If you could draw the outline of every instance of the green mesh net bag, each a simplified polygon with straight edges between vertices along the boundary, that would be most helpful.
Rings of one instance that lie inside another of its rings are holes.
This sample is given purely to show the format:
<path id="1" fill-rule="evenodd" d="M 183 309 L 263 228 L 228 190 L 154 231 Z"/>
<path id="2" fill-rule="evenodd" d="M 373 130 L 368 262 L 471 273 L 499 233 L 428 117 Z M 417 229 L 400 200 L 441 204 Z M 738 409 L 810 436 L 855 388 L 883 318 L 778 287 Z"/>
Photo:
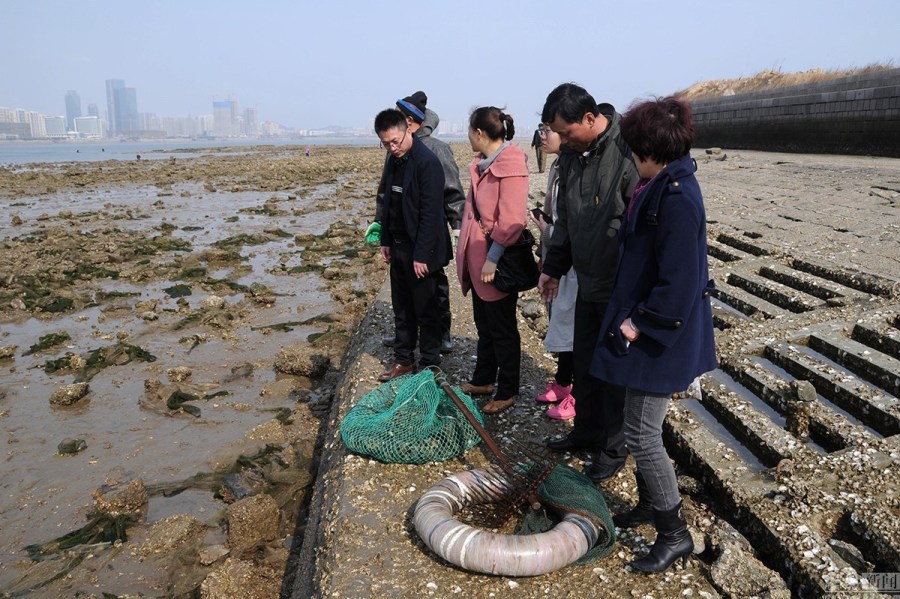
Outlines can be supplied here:
<path id="1" fill-rule="evenodd" d="M 535 510 L 529 509 L 517 527 L 516 534 L 527 535 L 549 531 L 562 520 L 556 510 L 577 513 L 593 521 L 600 533 L 597 543 L 585 555 L 574 563 L 579 564 L 591 563 L 604 557 L 612 551 L 616 541 L 615 528 L 605 498 L 592 481 L 582 473 L 566 465 L 557 465 L 537 490 L 544 506 L 555 508 L 551 510 L 545 509 Z"/>
<path id="2" fill-rule="evenodd" d="M 341 422 L 341 437 L 347 448 L 356 453 L 371 456 L 383 462 L 415 464 L 447 460 L 461 455 L 482 440 L 436 381 L 433 371 L 427 369 L 418 373 L 401 376 L 381 385 L 361 398 Z M 456 393 L 483 426 L 483 416 L 471 397 L 452 387 Z"/>

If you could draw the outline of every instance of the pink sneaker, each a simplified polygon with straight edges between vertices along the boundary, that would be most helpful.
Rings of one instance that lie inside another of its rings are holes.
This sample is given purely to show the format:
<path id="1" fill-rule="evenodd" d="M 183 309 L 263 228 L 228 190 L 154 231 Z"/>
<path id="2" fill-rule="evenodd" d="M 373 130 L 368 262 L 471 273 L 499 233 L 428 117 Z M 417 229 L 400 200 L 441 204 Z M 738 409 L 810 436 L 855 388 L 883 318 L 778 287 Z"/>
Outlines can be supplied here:
<path id="1" fill-rule="evenodd" d="M 575 418 L 575 399 L 572 395 L 568 395 L 557 404 L 549 408 L 546 413 L 549 418 L 561 420 L 569 420 Z"/>
<path id="2" fill-rule="evenodd" d="M 572 385 L 566 386 L 561 386 L 556 381 L 552 381 L 544 392 L 536 397 L 536 401 L 547 403 L 555 403 L 571 395 Z"/>

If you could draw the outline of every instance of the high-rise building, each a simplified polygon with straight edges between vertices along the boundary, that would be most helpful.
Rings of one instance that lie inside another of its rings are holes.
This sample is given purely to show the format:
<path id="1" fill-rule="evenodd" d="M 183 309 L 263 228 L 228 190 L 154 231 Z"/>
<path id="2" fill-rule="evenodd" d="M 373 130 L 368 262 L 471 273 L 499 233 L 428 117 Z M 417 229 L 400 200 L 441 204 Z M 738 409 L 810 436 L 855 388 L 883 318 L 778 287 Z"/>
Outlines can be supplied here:
<path id="1" fill-rule="evenodd" d="M 25 121 L 29 124 L 32 138 L 41 138 L 46 137 L 46 130 L 44 121 L 44 117 L 41 113 L 34 111 L 29 111 L 25 113 Z"/>
<path id="2" fill-rule="evenodd" d="M 246 108 L 243 113 L 243 121 L 244 129 L 243 134 L 254 137 L 259 135 L 259 127 L 258 112 L 256 108 Z"/>
<path id="3" fill-rule="evenodd" d="M 213 121 L 213 134 L 219 136 L 232 136 L 238 134 L 239 130 L 236 129 L 237 121 L 237 102 L 232 100 L 213 101 Z"/>
<path id="4" fill-rule="evenodd" d="M 79 137 L 90 138 L 98 138 L 102 136 L 100 120 L 98 117 L 94 116 L 75 117 L 75 131 L 78 133 Z"/>
<path id="5" fill-rule="evenodd" d="M 87 110 L 88 116 L 94 116 L 99 118 L 100 116 L 97 104 L 95 103 L 89 103 L 87 106 Z"/>
<path id="6" fill-rule="evenodd" d="M 107 121 L 109 129 L 109 136 L 112 137 L 116 135 L 116 125 L 117 121 L 116 104 L 116 95 L 119 90 L 124 89 L 125 84 L 123 80 L 114 79 L 110 80 L 106 80 L 107 110 Z"/>
<path id="7" fill-rule="evenodd" d="M 140 130 L 140 125 L 137 107 L 136 88 L 126 88 L 123 80 L 106 80 L 108 120 L 110 136 L 123 135 Z"/>
<path id="8" fill-rule="evenodd" d="M 73 90 L 67 91 L 65 96 L 66 118 L 67 131 L 75 131 L 75 123 L 74 119 L 82 116 L 81 107 L 81 100 L 77 92 Z"/>
<path id="9" fill-rule="evenodd" d="M 52 138 L 63 138 L 67 137 L 66 118 L 65 116 L 44 116 L 44 123 L 46 136 Z"/>

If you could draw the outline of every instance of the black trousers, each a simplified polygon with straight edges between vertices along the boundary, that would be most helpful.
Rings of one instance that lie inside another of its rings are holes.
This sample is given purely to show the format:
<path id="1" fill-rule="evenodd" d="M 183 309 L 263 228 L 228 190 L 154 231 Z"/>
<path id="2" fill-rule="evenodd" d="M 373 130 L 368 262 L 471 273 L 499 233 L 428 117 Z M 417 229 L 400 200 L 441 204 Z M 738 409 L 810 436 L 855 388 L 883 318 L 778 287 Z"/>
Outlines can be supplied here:
<path id="1" fill-rule="evenodd" d="M 572 435 L 578 440 L 597 445 L 600 449 L 597 460 L 602 463 L 619 463 L 627 457 L 623 428 L 625 389 L 598 379 L 589 374 L 589 367 L 594 354 L 607 304 L 586 301 L 579 296 L 576 300 L 574 323 L 575 328 L 573 342 L 574 384 L 572 393 L 576 400 L 576 413 Z"/>
<path id="2" fill-rule="evenodd" d="M 391 247 L 390 271 L 391 293 L 395 322 L 394 360 L 398 363 L 408 365 L 415 364 L 415 348 L 418 343 L 420 358 L 418 364 L 422 367 L 440 364 L 440 348 L 442 331 L 437 308 L 437 273 L 432 273 L 421 279 L 414 276 L 412 255 L 413 244 L 409 242 L 395 242 Z"/>
<path id="3" fill-rule="evenodd" d="M 436 280 L 436 295 L 438 311 L 443 334 L 449 336 L 451 329 L 452 319 L 450 299 L 450 290 L 449 281 L 444 269 L 442 268 L 434 273 Z"/>
<path id="4" fill-rule="evenodd" d="M 493 384 L 496 378 L 497 384 L 494 397 L 498 399 L 506 399 L 519 393 L 521 357 L 521 342 L 516 319 L 517 293 L 509 294 L 506 298 L 486 303 L 472 288 L 473 314 L 478 336 L 476 364 L 471 383 L 477 385 Z"/>
<path id="5" fill-rule="evenodd" d="M 545 154 L 540 144 L 539 146 L 535 146 L 535 150 L 537 166 L 539 172 L 544 172 Z"/>

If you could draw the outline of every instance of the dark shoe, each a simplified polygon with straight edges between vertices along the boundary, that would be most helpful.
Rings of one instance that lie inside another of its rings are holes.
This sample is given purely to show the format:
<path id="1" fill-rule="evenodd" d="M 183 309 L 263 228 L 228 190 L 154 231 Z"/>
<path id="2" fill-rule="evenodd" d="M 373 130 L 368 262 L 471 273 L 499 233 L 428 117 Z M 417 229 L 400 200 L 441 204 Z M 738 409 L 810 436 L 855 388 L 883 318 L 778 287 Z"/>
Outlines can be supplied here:
<path id="1" fill-rule="evenodd" d="M 545 444 L 550 450 L 559 452 L 574 451 L 597 451 L 596 444 L 582 440 L 570 434 L 563 437 L 549 440 Z"/>
<path id="2" fill-rule="evenodd" d="M 640 472 L 636 472 L 637 485 L 638 491 L 638 502 L 636 506 L 627 512 L 613 515 L 613 521 L 616 527 L 621 528 L 632 528 L 640 524 L 653 521 L 653 509 L 649 494 L 649 490 L 643 477 Z"/>
<path id="3" fill-rule="evenodd" d="M 493 393 L 494 389 L 493 384 L 478 385 L 474 385 L 470 383 L 464 383 L 460 386 L 460 390 L 467 395 L 488 395 Z"/>
<path id="4" fill-rule="evenodd" d="M 445 354 L 453 353 L 452 352 L 454 348 L 454 344 L 449 332 L 445 332 L 442 338 L 441 344 L 440 353 Z"/>
<path id="5" fill-rule="evenodd" d="M 663 572 L 679 558 L 682 558 L 682 567 L 686 564 L 688 557 L 694 550 L 693 540 L 681 513 L 682 504 L 680 502 L 674 509 L 663 511 L 653 510 L 655 526 L 657 530 L 657 538 L 647 555 L 628 564 L 635 570 L 647 573 L 654 573 Z"/>
<path id="6" fill-rule="evenodd" d="M 493 399 L 486 404 L 482 409 L 482 413 L 489 415 L 497 415 L 513 406 L 518 397 L 516 394 L 505 399 Z"/>
<path id="7" fill-rule="evenodd" d="M 394 363 L 390 368 L 379 376 L 379 381 L 386 382 L 398 377 L 414 371 L 415 367 L 411 365 L 402 364 L 398 363 Z"/>
<path id="8" fill-rule="evenodd" d="M 393 347 L 395 343 L 395 335 L 386 335 L 382 337 L 382 345 L 386 347 Z"/>
<path id="9" fill-rule="evenodd" d="M 584 473 L 593 483 L 599 483 L 609 479 L 616 475 L 624 466 L 625 459 L 618 463 L 610 464 L 594 460 Z"/>

